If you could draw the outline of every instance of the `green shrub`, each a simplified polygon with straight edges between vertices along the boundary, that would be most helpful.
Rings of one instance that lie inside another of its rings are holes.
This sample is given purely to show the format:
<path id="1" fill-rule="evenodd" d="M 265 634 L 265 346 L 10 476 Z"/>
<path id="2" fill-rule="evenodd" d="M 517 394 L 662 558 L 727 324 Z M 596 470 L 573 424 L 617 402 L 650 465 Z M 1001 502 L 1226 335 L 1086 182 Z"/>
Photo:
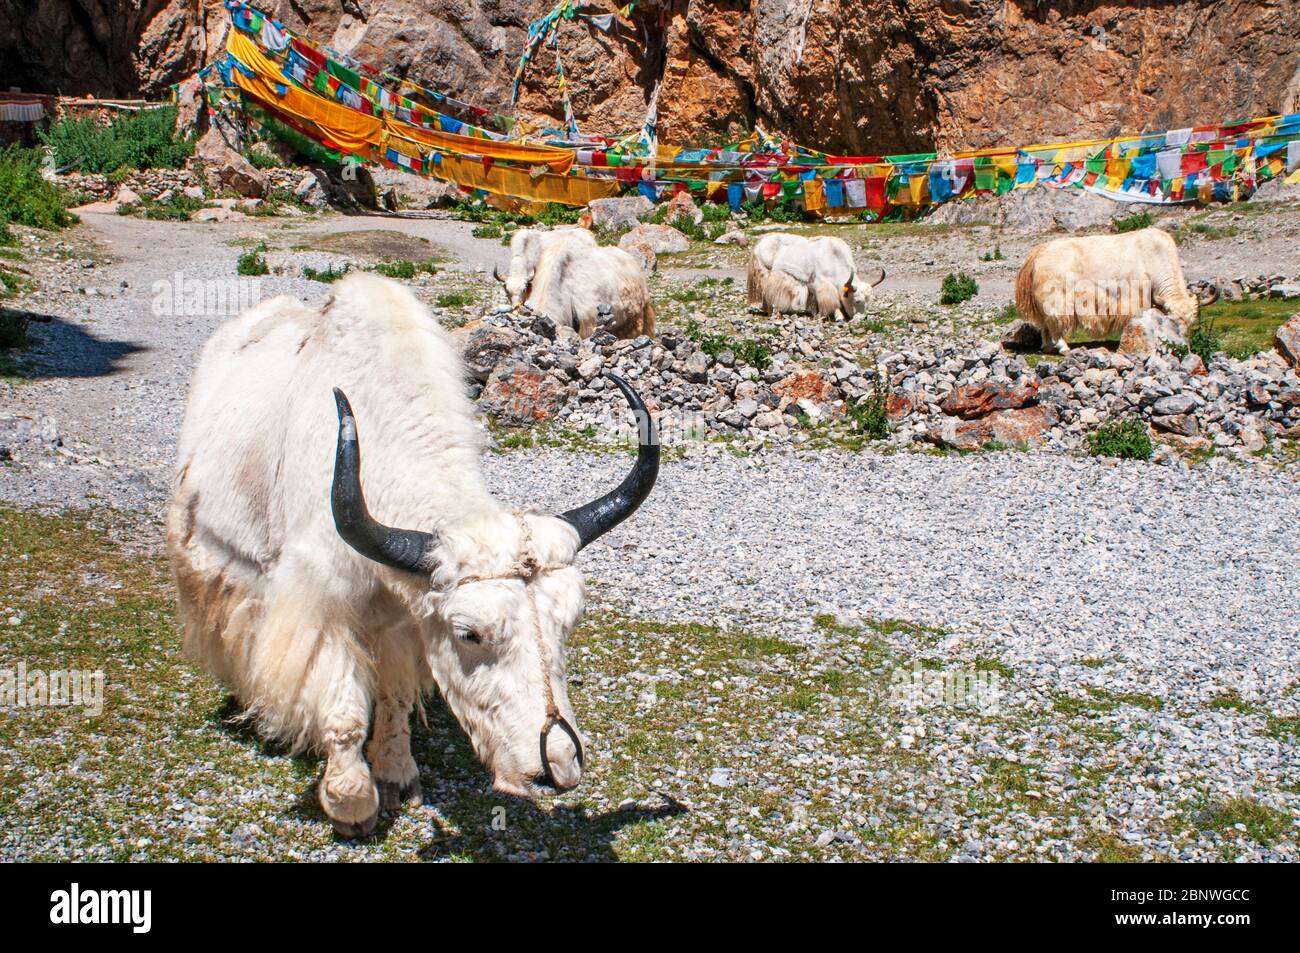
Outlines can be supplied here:
<path id="1" fill-rule="evenodd" d="M 943 280 L 940 299 L 940 303 L 946 305 L 958 304 L 974 297 L 978 292 L 979 288 L 974 278 L 964 272 L 956 274 L 948 273 Z"/>
<path id="2" fill-rule="evenodd" d="M 123 169 L 180 168 L 193 152 L 194 142 L 190 137 L 178 138 L 175 131 L 176 111 L 174 105 L 157 109 L 120 113 L 106 126 L 89 117 L 62 119 L 52 124 L 47 132 L 41 134 L 42 141 L 52 148 L 58 168 L 72 167 L 87 173 L 113 173 Z"/>
<path id="3" fill-rule="evenodd" d="M 503 234 L 502 228 L 496 224 L 484 224 L 476 227 L 472 230 L 472 236 L 476 238 L 487 239 L 501 238 Z"/>
<path id="4" fill-rule="evenodd" d="M 193 214 L 206 206 L 204 200 L 193 198 L 176 193 L 168 202 L 146 201 L 142 203 L 143 213 L 146 219 L 170 221 L 188 221 Z"/>
<path id="5" fill-rule="evenodd" d="M 1116 233 L 1124 233 L 1152 227 L 1153 218 L 1150 212 L 1143 211 L 1124 218 L 1116 219 L 1112 222 L 1112 230 Z"/>
<path id="6" fill-rule="evenodd" d="M 245 252 L 239 256 L 236 269 L 238 274 L 242 276 L 260 276 L 269 274 L 270 270 L 264 254 L 265 248 L 264 244 Z"/>
<path id="7" fill-rule="evenodd" d="M 1106 456 L 1126 459 L 1149 460 L 1153 452 L 1153 445 L 1145 424 L 1134 415 L 1099 426 L 1086 436 L 1090 454 L 1094 456 Z"/>
<path id="8" fill-rule="evenodd" d="M 23 312 L 7 309 L 0 309 L 0 349 L 20 349 L 28 347 L 30 343 L 30 339 L 28 335 L 28 319 Z"/>
<path id="9" fill-rule="evenodd" d="M 996 261 L 1000 261 L 1006 259 L 998 243 L 991 252 L 987 252 L 980 256 L 980 260 L 985 262 Z"/>
<path id="10" fill-rule="evenodd" d="M 58 229 L 73 224 L 77 219 L 67 211 L 60 190 L 41 174 L 41 153 L 12 144 L 0 151 L 0 221 L 46 229 Z"/>

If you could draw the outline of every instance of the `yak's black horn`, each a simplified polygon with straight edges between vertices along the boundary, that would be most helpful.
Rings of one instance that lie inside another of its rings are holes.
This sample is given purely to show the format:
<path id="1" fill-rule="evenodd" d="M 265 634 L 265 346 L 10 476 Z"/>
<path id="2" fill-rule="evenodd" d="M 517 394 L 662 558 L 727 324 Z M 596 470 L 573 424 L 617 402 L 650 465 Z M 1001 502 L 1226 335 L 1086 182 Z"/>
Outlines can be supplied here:
<path id="1" fill-rule="evenodd" d="M 594 501 L 564 513 L 561 518 L 574 527 L 580 537 L 580 548 L 586 546 L 631 515 L 648 496 L 657 478 L 660 460 L 660 447 L 657 423 L 653 420 L 641 398 L 626 382 L 616 375 L 608 373 L 607 377 L 619 387 L 632 409 L 637 419 L 639 434 L 639 445 L 637 459 L 631 471 L 616 489 Z"/>
<path id="2" fill-rule="evenodd" d="M 367 558 L 401 570 L 428 576 L 436 566 L 434 554 L 439 541 L 435 534 L 420 531 L 397 529 L 383 525 L 372 518 L 365 503 L 360 481 L 360 456 L 356 423 L 349 401 L 341 390 L 334 388 L 339 420 L 339 429 L 331 497 L 332 513 L 338 533 L 350 546 Z"/>

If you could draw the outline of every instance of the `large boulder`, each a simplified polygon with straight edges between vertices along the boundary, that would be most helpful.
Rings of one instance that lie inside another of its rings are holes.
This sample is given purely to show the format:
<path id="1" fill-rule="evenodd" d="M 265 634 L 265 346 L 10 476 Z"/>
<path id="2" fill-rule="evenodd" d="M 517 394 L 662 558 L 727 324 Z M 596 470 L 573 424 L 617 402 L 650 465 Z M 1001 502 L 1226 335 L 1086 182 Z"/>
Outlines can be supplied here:
<path id="1" fill-rule="evenodd" d="M 470 377 L 477 382 L 485 384 L 500 363 L 524 347 L 526 341 L 524 335 L 515 329 L 495 324 L 480 323 L 454 332 L 453 337 L 460 346 L 463 363 Z"/>
<path id="2" fill-rule="evenodd" d="M 635 243 L 645 243 L 656 255 L 665 253 L 682 252 L 688 250 L 690 246 L 689 239 L 677 229 L 667 225 L 649 224 L 641 224 L 634 227 L 619 239 L 619 247 L 624 248 Z"/>
<path id="3" fill-rule="evenodd" d="M 673 224 L 686 219 L 695 225 L 700 225 L 703 221 L 704 215 L 688 191 L 682 191 L 675 194 L 666 205 L 663 221 L 667 223 Z"/>
<path id="4" fill-rule="evenodd" d="M 963 420 L 956 418 L 945 418 L 940 424 L 929 431 L 928 438 L 939 446 L 960 450 L 977 450 L 994 441 L 1009 445 L 1038 445 L 1044 441 L 1048 432 L 1059 421 L 1055 408 L 1049 405 L 1040 404 L 1034 406 L 997 411 L 975 420 Z"/>
<path id="5" fill-rule="evenodd" d="M 568 395 L 567 386 L 555 377 L 535 365 L 519 360 L 508 360 L 500 363 L 489 378 L 480 397 L 480 407 L 505 426 L 526 426 L 554 417 L 564 404 Z"/>
<path id="6" fill-rule="evenodd" d="M 200 165 L 204 177 L 215 191 L 231 190 L 245 197 L 262 197 L 268 189 L 268 181 L 266 175 L 228 145 L 216 127 L 211 127 L 196 143 L 192 161 Z"/>
<path id="7" fill-rule="evenodd" d="M 595 230 L 614 231 L 632 228 L 638 225 L 641 219 L 652 213 L 655 207 L 653 203 L 643 195 L 598 199 L 589 203 L 588 208 L 591 219 L 591 227 Z"/>
<path id="8" fill-rule="evenodd" d="M 1037 380 L 1023 378 L 1016 383 L 992 381 L 963 385 L 954 388 L 941 404 L 941 408 L 944 413 L 970 419 L 981 417 L 998 410 L 1021 408 L 1034 401 L 1037 395 L 1039 384 Z"/>
<path id="9" fill-rule="evenodd" d="M 1123 353 L 1140 356 L 1148 355 L 1167 350 L 1169 345 L 1186 345 L 1186 341 L 1176 320 L 1156 309 L 1148 309 L 1129 321 L 1122 332 L 1119 350 Z"/>
<path id="10" fill-rule="evenodd" d="M 1291 318 L 1277 329 L 1274 338 L 1274 345 L 1279 354 L 1294 368 L 1300 371 L 1300 313 Z"/>
<path id="11" fill-rule="evenodd" d="M 1043 345 L 1041 332 L 1038 327 L 1023 319 L 1016 319 L 1003 330 L 1000 340 L 1002 345 L 1009 350 L 1023 350 L 1032 351 L 1040 349 Z"/>

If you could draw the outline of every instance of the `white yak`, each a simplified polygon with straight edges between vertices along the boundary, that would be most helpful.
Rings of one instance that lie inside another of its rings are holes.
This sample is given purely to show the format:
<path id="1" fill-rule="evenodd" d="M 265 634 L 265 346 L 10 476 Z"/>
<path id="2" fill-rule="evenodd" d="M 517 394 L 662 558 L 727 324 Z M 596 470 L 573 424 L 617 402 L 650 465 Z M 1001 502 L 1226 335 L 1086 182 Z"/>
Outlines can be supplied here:
<path id="1" fill-rule="evenodd" d="M 525 304 L 532 311 L 546 314 L 559 325 L 572 328 L 585 338 L 601 329 L 623 339 L 654 334 L 655 317 L 643 271 L 637 260 L 621 248 L 590 245 L 577 242 L 558 242 L 543 247 Z"/>
<path id="2" fill-rule="evenodd" d="M 576 785 L 582 773 L 582 746 L 566 691 L 565 641 L 584 609 L 583 583 L 573 562 L 580 549 L 632 513 L 650 491 L 658 469 L 657 432 L 637 394 L 614 377 L 641 421 L 641 444 L 632 474 L 612 493 L 560 516 L 514 511 L 489 495 L 480 472 L 481 432 L 465 393 L 465 374 L 448 335 L 403 285 L 367 273 L 342 279 L 325 305 L 312 309 L 284 296 L 269 300 L 218 328 L 201 353 L 185 414 L 167 536 L 187 651 L 232 688 L 249 719 L 264 736 L 327 757 L 318 792 L 325 813 L 344 837 L 371 830 L 379 812 L 418 792 L 418 770 L 409 747 L 409 717 L 420 696 L 436 684 L 502 792 L 523 796 Z"/>
<path id="3" fill-rule="evenodd" d="M 503 284 L 512 308 L 519 308 L 528 298 L 538 265 L 544 250 L 570 243 L 589 249 L 596 247 L 596 240 L 589 230 L 578 227 L 548 230 L 520 229 L 513 233 L 510 243 L 510 255 L 505 276 L 501 275 L 499 267 L 494 267 L 494 278 Z"/>
<path id="4" fill-rule="evenodd" d="M 858 276 L 850 248 L 843 240 L 833 237 L 806 238 L 788 233 L 770 233 L 757 242 L 752 251 L 747 278 L 748 303 L 767 313 L 815 314 L 819 316 L 844 318 L 861 313 L 873 287 L 884 280 L 885 274 L 882 268 L 876 280 L 869 283 Z"/>
<path id="5" fill-rule="evenodd" d="M 1176 244 L 1169 234 L 1155 227 L 1127 233 L 1054 239 L 1031 250 L 1017 277 L 1015 295 L 1019 316 L 1040 330 L 1044 347 L 1053 347 L 1062 354 L 1068 352 L 1067 336 L 1080 331 L 1099 339 L 1118 338 L 1132 319 L 1155 307 L 1169 316 L 1179 336 L 1185 335 L 1198 314 L 1199 306 L 1214 301 L 1218 292 L 1201 301 L 1191 294 L 1183 276 Z"/>

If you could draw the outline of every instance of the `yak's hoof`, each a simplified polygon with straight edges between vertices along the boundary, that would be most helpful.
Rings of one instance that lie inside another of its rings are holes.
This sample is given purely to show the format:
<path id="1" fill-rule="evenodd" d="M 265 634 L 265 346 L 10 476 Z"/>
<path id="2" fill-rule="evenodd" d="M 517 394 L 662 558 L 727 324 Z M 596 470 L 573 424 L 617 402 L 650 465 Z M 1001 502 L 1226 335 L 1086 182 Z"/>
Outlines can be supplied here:
<path id="1" fill-rule="evenodd" d="M 378 811 L 374 815 L 362 821 L 355 823 L 349 823 L 331 818 L 331 822 L 338 837 L 344 840 L 352 840 L 368 837 L 374 830 L 378 820 Z"/>
<path id="2" fill-rule="evenodd" d="M 384 811 L 399 811 L 403 806 L 416 807 L 423 803 L 423 793 L 418 777 L 407 784 L 380 780 L 376 781 L 379 794 L 380 809 Z"/>

